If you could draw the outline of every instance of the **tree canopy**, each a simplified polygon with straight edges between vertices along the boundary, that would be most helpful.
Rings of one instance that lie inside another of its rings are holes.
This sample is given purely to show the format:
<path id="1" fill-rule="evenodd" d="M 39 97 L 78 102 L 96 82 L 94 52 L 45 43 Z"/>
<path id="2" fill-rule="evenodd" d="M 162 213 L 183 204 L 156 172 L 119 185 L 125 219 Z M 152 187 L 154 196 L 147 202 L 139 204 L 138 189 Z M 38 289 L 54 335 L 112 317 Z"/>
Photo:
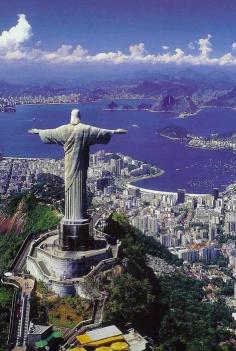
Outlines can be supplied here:
<path id="1" fill-rule="evenodd" d="M 222 343 L 230 339 L 228 328 L 234 325 L 230 312 L 223 301 L 208 303 L 203 288 L 203 282 L 187 277 L 181 269 L 171 275 L 157 278 L 146 263 L 146 253 L 164 258 L 167 262 L 181 264 L 178 259 L 173 258 L 167 249 L 153 239 L 140 233 L 130 225 L 127 218 L 123 214 L 115 213 L 109 217 L 105 232 L 116 237 L 122 241 L 121 259 L 123 260 L 125 273 L 113 279 L 109 287 L 109 294 L 105 317 L 107 322 L 112 322 L 123 326 L 130 323 L 144 334 L 153 338 L 156 344 L 155 351 L 215 351 L 226 350 L 228 346 Z"/>

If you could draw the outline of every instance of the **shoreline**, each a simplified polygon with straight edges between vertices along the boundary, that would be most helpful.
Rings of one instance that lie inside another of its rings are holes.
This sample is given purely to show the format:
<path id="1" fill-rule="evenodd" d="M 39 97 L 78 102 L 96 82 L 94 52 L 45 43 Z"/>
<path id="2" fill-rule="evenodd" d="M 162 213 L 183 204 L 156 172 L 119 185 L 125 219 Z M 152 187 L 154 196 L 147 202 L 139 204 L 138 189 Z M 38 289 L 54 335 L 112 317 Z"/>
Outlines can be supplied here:
<path id="1" fill-rule="evenodd" d="M 184 113 L 178 114 L 180 115 L 176 118 L 178 119 L 184 119 L 189 117 L 196 116 L 203 110 L 203 108 L 199 108 L 198 110 L 192 113 L 188 112 L 190 113 Z"/>
<path id="2" fill-rule="evenodd" d="M 173 141 L 181 142 L 184 141 L 180 138 L 176 137 L 176 138 L 169 136 L 165 135 L 161 133 L 156 132 L 155 134 L 161 136 L 161 137 L 166 138 Z M 187 146 L 187 145 L 188 144 L 184 145 Z"/>
<path id="3" fill-rule="evenodd" d="M 159 168 L 160 172 L 157 174 L 153 175 L 149 175 L 141 177 L 136 177 L 139 179 L 129 180 L 123 183 L 123 185 L 128 188 L 138 189 L 142 192 L 150 193 L 160 195 L 176 195 L 177 197 L 177 191 L 166 191 L 158 190 L 143 188 L 132 183 L 135 183 L 141 180 L 147 179 L 158 178 L 158 177 L 163 175 L 165 172 L 164 170 Z M 187 193 L 185 195 L 190 197 L 205 196 L 203 197 L 211 195 L 210 193 L 196 193 L 194 194 L 185 192 Z M 226 187 L 233 185 L 231 184 Z"/>
<path id="4" fill-rule="evenodd" d="M 204 151 L 225 151 L 235 154 L 236 152 L 236 150 L 234 150 L 230 148 L 210 148 L 198 146 L 195 146 L 186 144 L 185 146 L 190 148 L 203 150 Z"/>
<path id="5" fill-rule="evenodd" d="M 175 119 L 183 119 L 194 116 L 198 115 L 203 109 L 204 108 L 199 109 L 195 112 L 191 113 L 182 113 L 178 114 L 178 112 L 172 111 L 159 110 L 145 109 L 132 108 L 128 109 L 120 108 L 116 108 L 112 109 L 108 108 L 103 108 L 102 111 L 110 111 L 108 112 L 117 111 L 127 111 L 125 112 L 134 111 L 139 111 L 137 112 L 146 111 L 152 113 L 170 113 L 176 115 Z"/>
<path id="6" fill-rule="evenodd" d="M 206 109 L 227 109 L 236 110 L 236 107 L 224 106 L 212 106 L 203 105 L 199 106 L 198 110 L 192 113 L 191 112 L 187 113 L 180 113 L 172 111 L 158 110 L 160 111 L 149 109 L 139 109 L 136 107 L 129 109 L 118 108 L 112 109 L 106 108 L 102 108 L 102 111 L 111 111 L 109 112 L 116 111 L 146 111 L 152 113 L 170 113 L 176 115 L 175 119 L 183 119 L 196 116 L 201 112 Z M 16 104 L 15 108 L 22 106 L 34 106 L 55 105 L 70 105 L 89 104 L 99 102 L 104 102 L 108 100 L 100 99 L 99 100 L 87 102 L 58 102 L 36 103 L 28 103 Z M 156 100 L 153 98 L 114 98 L 113 100 L 117 101 L 122 100 Z"/>
<path id="7" fill-rule="evenodd" d="M 37 106 L 52 105 L 74 105 L 74 104 L 78 105 L 78 101 L 76 104 L 76 102 L 72 103 L 74 102 L 68 102 L 64 103 L 60 102 L 59 104 L 59 102 L 57 103 L 55 102 L 51 103 L 47 102 L 49 103 L 32 103 L 26 104 L 28 103 L 22 104 L 17 104 L 16 107 L 25 106 Z"/>
<path id="8" fill-rule="evenodd" d="M 231 147 L 212 147 L 206 146 L 206 147 L 199 145 L 191 145 L 188 143 L 195 138 L 197 137 L 195 136 L 191 136 L 184 138 L 180 138 L 176 137 L 176 138 L 160 133 L 158 133 L 157 130 L 155 134 L 172 141 L 184 144 L 187 147 L 197 149 L 212 151 L 227 151 L 231 152 L 235 154 L 236 150 L 235 150 Z M 189 141 L 183 140 L 187 138 L 192 139 Z"/>
<path id="9" fill-rule="evenodd" d="M 130 180 L 125 180 L 122 182 L 122 186 L 124 186 L 124 187 L 130 184 L 131 186 L 133 182 L 134 183 L 137 182 L 141 180 L 148 179 L 157 178 L 165 173 L 165 171 L 159 168 L 158 167 L 159 172 L 157 174 L 149 175 L 142 176 L 134 178 Z"/>

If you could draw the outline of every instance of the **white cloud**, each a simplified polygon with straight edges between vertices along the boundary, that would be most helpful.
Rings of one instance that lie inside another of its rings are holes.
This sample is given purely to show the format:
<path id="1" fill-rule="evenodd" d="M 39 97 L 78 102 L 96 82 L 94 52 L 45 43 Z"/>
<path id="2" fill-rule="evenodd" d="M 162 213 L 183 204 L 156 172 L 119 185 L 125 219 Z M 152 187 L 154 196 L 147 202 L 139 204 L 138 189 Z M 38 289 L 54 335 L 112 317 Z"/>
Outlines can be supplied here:
<path id="1" fill-rule="evenodd" d="M 20 50 L 18 49 L 14 50 L 11 50 L 6 52 L 4 57 L 5 57 L 6 60 L 21 60 L 26 58 L 26 54 Z"/>
<path id="2" fill-rule="evenodd" d="M 32 29 L 24 14 L 20 14 L 16 25 L 8 30 L 3 31 L 0 35 L 0 59 L 7 61 L 16 61 L 18 60 L 32 62 L 37 62 L 51 64 L 55 64 L 74 65 L 82 62 L 89 63 L 104 63 L 111 64 L 134 63 L 159 64 L 166 64 L 217 65 L 236 65 L 236 57 L 231 52 L 227 52 L 218 57 L 214 57 L 213 53 L 213 49 L 211 41 L 212 36 L 209 33 L 205 38 L 201 38 L 188 44 L 188 48 L 192 50 L 198 47 L 199 53 L 193 54 L 186 54 L 180 47 L 171 52 L 169 46 L 163 45 L 161 48 L 165 51 L 161 53 L 149 53 L 145 48 L 144 43 L 130 45 L 126 53 L 120 50 L 114 52 L 110 51 L 97 53 L 92 55 L 84 48 L 80 45 L 74 46 L 66 44 L 62 44 L 59 48 L 53 51 L 43 50 L 41 41 L 37 41 L 32 48 L 25 47 L 25 43 L 32 35 Z M 236 50 L 236 41 L 232 45 L 232 50 Z"/>
<path id="3" fill-rule="evenodd" d="M 131 45 L 129 48 L 129 50 L 131 57 L 136 58 L 140 58 L 144 56 L 147 52 L 145 49 L 144 44 L 145 43 L 141 43 L 137 45 Z"/>
<path id="4" fill-rule="evenodd" d="M 198 40 L 200 54 L 202 58 L 208 58 L 210 52 L 212 52 L 212 45 L 210 41 L 210 40 L 212 36 L 209 33 L 206 38 L 202 38 Z"/>
<path id="5" fill-rule="evenodd" d="M 232 50 L 236 50 L 236 42 L 235 42 L 233 43 L 232 44 Z"/>
<path id="6" fill-rule="evenodd" d="M 26 41 L 32 36 L 32 29 L 24 14 L 19 14 L 18 17 L 18 21 L 16 25 L 12 27 L 8 30 L 3 31 L 0 35 L 0 49 L 1 51 L 16 50 Z"/>
<path id="7" fill-rule="evenodd" d="M 236 64 L 236 58 L 231 54 L 233 53 L 227 53 L 225 54 L 219 58 L 219 65 L 232 65 Z"/>
<path id="8" fill-rule="evenodd" d="M 78 46 L 74 49 L 73 54 L 75 56 L 80 58 L 84 58 L 88 53 L 88 50 L 84 49 L 81 45 L 76 45 Z"/>
<path id="9" fill-rule="evenodd" d="M 189 42 L 191 43 L 188 43 L 188 47 L 190 50 L 194 50 L 195 48 L 195 46 L 193 42 Z"/>

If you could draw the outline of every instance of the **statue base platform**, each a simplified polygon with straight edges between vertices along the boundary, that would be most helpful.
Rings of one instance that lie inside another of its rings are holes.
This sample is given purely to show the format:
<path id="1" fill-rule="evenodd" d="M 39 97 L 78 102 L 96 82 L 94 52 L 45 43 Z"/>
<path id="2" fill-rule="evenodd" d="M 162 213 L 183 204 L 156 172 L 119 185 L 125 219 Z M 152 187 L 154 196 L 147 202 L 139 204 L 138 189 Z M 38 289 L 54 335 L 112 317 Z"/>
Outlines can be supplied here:
<path id="1" fill-rule="evenodd" d="M 39 239 L 35 240 L 32 244 L 26 260 L 26 270 L 37 280 L 43 281 L 51 291 L 61 296 L 77 294 L 84 297 L 81 285 L 86 278 L 90 276 L 94 276 L 103 270 L 109 269 L 117 264 L 117 259 L 113 256 L 113 252 L 112 248 L 105 239 L 94 239 L 94 247 L 91 249 L 83 251 L 62 251 L 59 244 L 59 232 L 56 230 L 42 235 Z"/>
<path id="2" fill-rule="evenodd" d="M 63 218 L 61 224 L 59 235 L 59 248 L 63 251 L 84 251 L 89 250 L 92 246 L 92 242 L 93 240 L 90 234 L 90 225 L 91 221 L 89 217 L 89 219 L 75 220 L 71 220 Z"/>

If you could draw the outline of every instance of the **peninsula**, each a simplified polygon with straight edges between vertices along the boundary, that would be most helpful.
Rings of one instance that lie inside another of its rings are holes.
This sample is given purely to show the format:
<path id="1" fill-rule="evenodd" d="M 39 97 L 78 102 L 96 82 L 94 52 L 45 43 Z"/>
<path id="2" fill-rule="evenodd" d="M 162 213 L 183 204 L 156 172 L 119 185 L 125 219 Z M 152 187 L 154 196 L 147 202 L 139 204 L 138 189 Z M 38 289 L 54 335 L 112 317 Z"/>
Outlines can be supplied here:
<path id="1" fill-rule="evenodd" d="M 222 134 L 213 134 L 207 137 L 192 135 L 184 128 L 177 126 L 169 126 L 156 130 L 156 134 L 161 136 L 167 138 L 180 142 L 185 142 L 187 146 L 197 148 L 213 150 L 229 150 L 235 152 L 236 150 L 236 131 L 232 131 Z"/>

